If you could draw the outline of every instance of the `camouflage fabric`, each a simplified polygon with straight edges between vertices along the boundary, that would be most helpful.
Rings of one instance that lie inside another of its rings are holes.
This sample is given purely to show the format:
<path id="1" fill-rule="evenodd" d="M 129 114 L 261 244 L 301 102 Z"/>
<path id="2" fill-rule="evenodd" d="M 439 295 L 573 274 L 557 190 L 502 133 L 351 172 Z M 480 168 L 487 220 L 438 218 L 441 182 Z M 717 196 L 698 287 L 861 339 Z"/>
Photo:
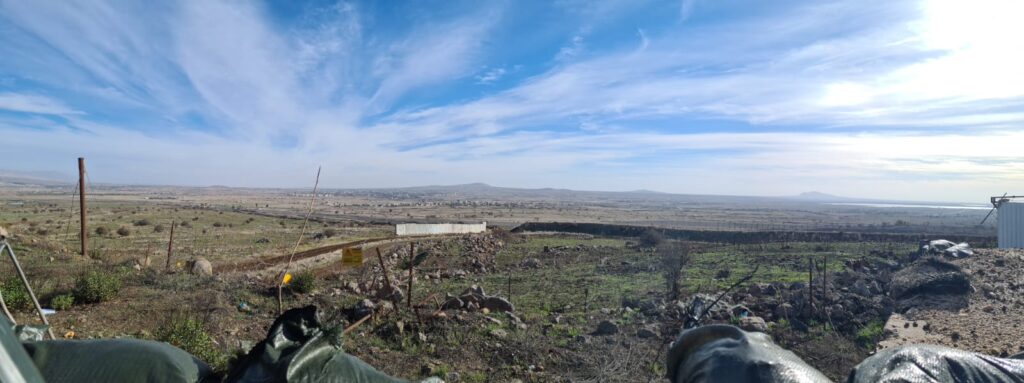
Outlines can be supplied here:
<path id="1" fill-rule="evenodd" d="M 768 335 L 760 332 L 747 332 L 733 326 L 721 325 L 708 325 L 684 331 L 672 345 L 667 358 L 668 378 L 675 383 L 752 382 L 777 383 L 830 382 L 826 377 L 791 352 L 783 349 L 773 343 Z M 881 351 L 863 361 L 852 370 L 846 379 L 846 383 L 945 382 L 982 383 L 1009 382 L 1024 382 L 1024 361 L 1019 357 L 1001 358 L 932 345 L 908 345 Z"/>
<path id="2" fill-rule="evenodd" d="M 1024 382 L 1024 360 L 1009 358 L 1001 358 L 944 347 L 931 345 L 909 345 L 898 348 L 883 350 L 868 358 L 855 367 L 848 377 L 847 382 L 852 383 L 885 382 L 957 382 L 970 383 L 993 382 Z"/>
<path id="3" fill-rule="evenodd" d="M 808 383 L 830 382 L 830 380 L 818 371 L 805 363 L 793 353 L 774 344 L 767 334 L 756 332 L 747 332 L 733 326 L 723 325 L 707 325 L 684 331 L 673 344 L 667 358 L 667 377 L 674 383 L 764 382 Z"/>
<path id="4" fill-rule="evenodd" d="M 47 382 L 145 382 L 192 383 L 208 381 L 211 377 L 211 370 L 206 364 L 182 350 L 163 342 L 129 339 L 105 339 L 101 340 L 54 340 L 23 343 L 24 349 L 30 356 L 32 360 Z"/>
<path id="5" fill-rule="evenodd" d="M 344 352 L 341 346 L 340 329 L 323 329 L 316 315 L 317 310 L 314 305 L 302 308 L 289 310 L 280 316 L 272 325 L 265 340 L 256 345 L 239 363 L 229 375 L 226 381 L 236 383 L 279 382 L 386 383 L 399 383 L 408 381 L 389 376 L 377 370 L 359 359 Z"/>

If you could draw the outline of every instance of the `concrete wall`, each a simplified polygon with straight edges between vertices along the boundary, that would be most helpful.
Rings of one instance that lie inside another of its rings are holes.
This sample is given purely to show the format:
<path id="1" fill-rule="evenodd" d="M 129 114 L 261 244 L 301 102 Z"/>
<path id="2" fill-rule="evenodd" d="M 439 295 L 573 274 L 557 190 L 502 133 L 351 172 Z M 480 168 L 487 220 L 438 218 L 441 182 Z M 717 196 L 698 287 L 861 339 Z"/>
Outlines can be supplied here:
<path id="1" fill-rule="evenodd" d="M 451 223 L 429 224 L 405 223 L 396 225 L 396 233 L 398 236 L 417 235 L 454 234 L 460 234 L 481 233 L 486 231 L 486 222 L 478 224 L 455 224 Z"/>
<path id="2" fill-rule="evenodd" d="M 998 222 L 998 244 L 999 248 L 1024 248 L 1024 203 L 1018 202 L 1007 202 L 1000 205 L 997 218 Z"/>

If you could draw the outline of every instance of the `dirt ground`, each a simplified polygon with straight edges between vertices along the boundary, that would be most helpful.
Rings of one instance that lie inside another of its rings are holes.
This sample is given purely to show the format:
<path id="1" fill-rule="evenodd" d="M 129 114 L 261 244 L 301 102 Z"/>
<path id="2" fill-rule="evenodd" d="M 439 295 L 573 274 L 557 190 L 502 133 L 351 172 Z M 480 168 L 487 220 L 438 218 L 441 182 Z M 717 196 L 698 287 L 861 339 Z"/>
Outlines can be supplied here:
<path id="1" fill-rule="evenodd" d="M 668 300 L 664 261 L 656 251 L 639 245 L 637 239 L 551 234 L 511 235 L 498 233 L 415 240 L 414 303 L 421 307 L 419 314 L 405 307 L 406 301 L 390 303 L 378 295 L 385 281 L 381 260 L 395 285 L 408 286 L 408 242 L 367 243 L 362 267 L 342 265 L 333 251 L 296 262 L 293 274 L 309 272 L 314 280 L 311 292 L 284 289 L 284 307 L 318 306 L 327 326 L 350 326 L 372 304 L 373 319 L 356 328 L 345 341 L 345 350 L 390 374 L 411 379 L 432 375 L 459 382 L 552 381 L 594 381 L 609 382 L 664 381 L 664 352 L 682 327 L 677 303 Z M 117 296 L 101 303 L 78 303 L 49 317 L 56 333 L 79 339 L 122 337 L 156 339 L 160 330 L 179 317 L 197 318 L 218 353 L 226 359 L 262 339 L 277 313 L 276 289 L 282 255 L 288 255 L 301 232 L 305 232 L 299 252 L 337 244 L 390 236 L 393 225 L 348 219 L 342 204 L 336 217 L 301 227 L 302 219 L 291 214 L 308 195 L 281 193 L 269 199 L 264 193 L 200 195 L 179 199 L 144 200 L 129 192 L 97 196 L 91 207 L 91 252 L 85 257 L 75 254 L 77 243 L 68 201 L 43 195 L 4 196 L 0 223 L 11 230 L 15 247 L 44 306 L 48 307 L 56 296 L 72 292 L 79 277 L 92 270 L 119 277 L 124 284 Z M 716 294 L 759 265 L 759 271 L 750 283 L 795 286 L 807 279 L 807 260 L 814 259 L 833 272 L 843 272 L 849 265 L 882 261 L 886 254 L 913 252 L 916 243 L 813 243 L 791 242 L 736 245 L 691 242 L 689 260 L 682 274 L 682 301 L 696 293 Z M 1019 253 L 1006 255 L 983 249 L 963 267 L 978 281 L 969 306 L 955 318 L 947 311 L 922 310 L 905 314 L 910 320 L 925 321 L 950 345 L 1001 355 L 1021 347 L 1002 336 L 1022 309 L 1015 295 L 1024 261 Z M 458 204 L 380 203 L 389 197 L 341 196 L 366 199 L 351 205 L 362 214 L 386 213 L 392 219 L 404 214 L 479 219 L 481 210 L 517 219 L 562 218 L 578 213 L 583 220 L 614 219 L 594 212 L 614 210 L 618 223 L 646 213 L 591 204 L 586 207 L 516 202 L 504 207 Z M 836 380 L 872 350 L 852 332 L 835 331 L 822 322 L 801 324 L 771 319 L 767 325 L 775 339 Z M 437 306 L 475 286 L 514 305 L 513 315 L 470 308 L 437 310 Z M 737 215 L 755 221 L 760 217 L 836 217 L 835 212 L 758 212 L 744 208 Z M 202 257 L 213 263 L 214 276 L 191 275 L 189 261 Z M 170 222 L 177 224 L 174 255 L 169 270 L 165 265 Z M 18 322 L 36 322 L 29 306 L 14 310 Z M 13 270 L 6 264 L 0 268 L 4 284 L 14 279 Z M 616 330 L 605 335 L 598 332 L 608 321 Z M 699 216 L 677 210 L 678 220 Z M 961 326 L 960 314 L 974 322 Z M 109 229 L 105 234 L 94 233 L 99 226 Z M 252 201 L 268 200 L 261 209 Z M 768 315 L 771 308 L 753 314 Z M 124 236 L 114 230 L 128 228 Z"/>
<path id="2" fill-rule="evenodd" d="M 1024 351 L 1024 329 L 1017 319 L 1024 316 L 1024 297 L 1021 293 L 1024 288 L 1024 251 L 1005 249 L 978 249 L 972 257 L 950 261 L 962 268 L 969 276 L 972 289 L 966 296 L 953 296 L 936 298 L 934 302 L 925 302 L 905 312 L 893 323 L 893 335 L 882 344 L 888 347 L 912 343 L 924 343 L 937 344 L 997 356 L 1010 356 Z"/>

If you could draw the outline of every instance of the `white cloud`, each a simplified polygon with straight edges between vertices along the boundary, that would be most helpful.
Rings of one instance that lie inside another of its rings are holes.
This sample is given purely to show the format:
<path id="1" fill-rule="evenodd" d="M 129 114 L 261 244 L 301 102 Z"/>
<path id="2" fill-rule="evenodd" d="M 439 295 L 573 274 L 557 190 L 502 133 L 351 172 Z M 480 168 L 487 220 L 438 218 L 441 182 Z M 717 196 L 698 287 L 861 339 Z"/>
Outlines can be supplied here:
<path id="1" fill-rule="evenodd" d="M 373 71 L 383 78 L 371 100 L 374 103 L 387 105 L 408 90 L 468 75 L 489 30 L 499 19 L 497 15 L 492 13 L 485 13 L 443 24 L 425 26 L 412 33 L 409 38 L 392 44 L 388 55 L 380 59 Z"/>
<path id="2" fill-rule="evenodd" d="M 11 93 L 0 93 L 0 110 L 28 113 L 55 115 L 66 115 L 83 114 L 82 112 L 74 110 L 63 104 L 61 101 L 42 96 Z"/>
<path id="3" fill-rule="evenodd" d="M 505 68 L 501 67 L 499 68 L 493 68 L 488 70 L 480 75 L 476 76 L 477 84 L 487 85 L 491 84 L 499 80 L 504 77 L 507 72 Z"/>
<path id="4" fill-rule="evenodd" d="M 490 10 L 451 20 L 422 22 L 394 39 L 378 39 L 354 6 L 343 3 L 326 11 L 324 21 L 312 16 L 300 30 L 289 30 L 268 20 L 265 10 L 251 3 L 183 2 L 154 13 L 102 3 L 85 5 L 2 3 L 4 17 L 53 48 L 16 58 L 54 63 L 62 56 L 75 63 L 54 76 L 67 84 L 57 85 L 167 115 L 169 132 L 146 132 L 137 125 L 92 122 L 75 102 L 20 92 L 0 93 L 0 110 L 65 116 L 70 128 L 41 117 L 0 119 L 0 130 L 25 162 L 57 164 L 53 158 L 73 158 L 84 146 L 107 173 L 96 178 L 116 182 L 307 186 L 306 170 L 324 163 L 327 186 L 384 186 L 481 181 L 507 185 L 744 194 L 751 183 L 759 186 L 750 193 L 791 194 L 833 184 L 835 194 L 912 197 L 926 186 L 953 200 L 986 190 L 1022 188 L 1022 157 L 1012 143 L 1023 142 L 1024 77 L 1016 74 L 1024 63 L 1015 3 L 994 1 L 961 9 L 958 2 L 924 2 L 921 10 L 900 9 L 907 3 L 883 4 L 878 10 L 858 2 L 819 3 L 778 11 L 785 15 L 717 24 L 660 28 L 626 25 L 626 39 L 635 27 L 640 44 L 600 48 L 591 31 L 632 2 L 568 3 L 582 19 L 547 70 L 514 84 L 507 75 L 516 71 L 484 62 L 491 31 L 498 27 L 501 12 Z M 466 79 L 490 85 L 482 95 L 459 98 L 459 102 L 396 110 L 396 102 L 411 92 Z M 707 133 L 702 124 L 725 122 L 746 126 L 743 132 Z M 189 113 L 199 114 L 218 130 L 203 133 L 185 125 Z M 691 18 L 694 1 L 682 1 L 680 19 Z"/>
<path id="5" fill-rule="evenodd" d="M 684 21 L 688 20 L 693 14 L 696 3 L 696 0 L 680 0 L 679 15 L 679 20 Z"/>

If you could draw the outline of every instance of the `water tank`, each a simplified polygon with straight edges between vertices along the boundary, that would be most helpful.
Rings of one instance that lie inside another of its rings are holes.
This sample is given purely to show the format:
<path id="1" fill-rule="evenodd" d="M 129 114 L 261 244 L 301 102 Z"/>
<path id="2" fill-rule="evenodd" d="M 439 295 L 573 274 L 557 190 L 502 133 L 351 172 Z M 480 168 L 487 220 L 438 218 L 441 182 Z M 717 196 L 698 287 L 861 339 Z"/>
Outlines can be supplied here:
<path id="1" fill-rule="evenodd" d="M 998 208 L 998 213 L 997 217 L 998 223 L 998 248 L 1024 248 L 1024 203 L 1020 202 L 1004 202 Z"/>

